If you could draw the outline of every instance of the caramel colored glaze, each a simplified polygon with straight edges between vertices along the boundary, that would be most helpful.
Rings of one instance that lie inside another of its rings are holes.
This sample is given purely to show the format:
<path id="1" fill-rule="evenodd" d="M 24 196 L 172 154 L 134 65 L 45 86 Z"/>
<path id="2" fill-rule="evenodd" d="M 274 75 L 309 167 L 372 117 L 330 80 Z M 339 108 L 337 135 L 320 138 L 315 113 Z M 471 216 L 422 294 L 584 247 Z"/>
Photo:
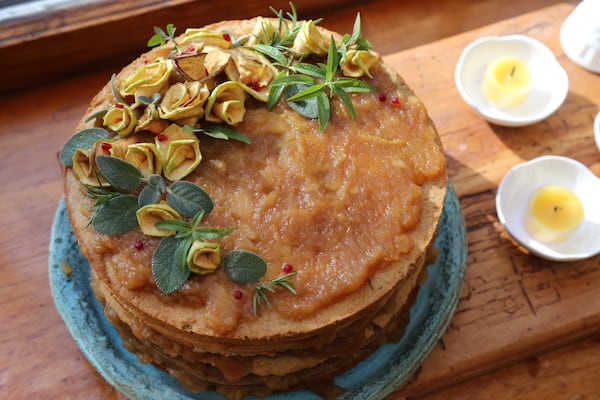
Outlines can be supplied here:
<path id="1" fill-rule="evenodd" d="M 408 234 L 419 222 L 423 205 L 421 185 L 429 179 L 437 178 L 444 170 L 444 159 L 424 105 L 408 90 L 385 92 L 391 85 L 383 69 L 376 67 L 372 83 L 380 92 L 353 95 L 357 121 L 334 99 L 331 120 L 325 132 L 319 132 L 317 123 L 290 111 L 282 102 L 270 111 L 258 104 L 249 107 L 245 119 L 238 129 L 250 137 L 252 144 L 201 137 L 202 163 L 191 177 L 208 192 L 215 204 L 215 210 L 204 220 L 208 226 L 235 227 L 235 231 L 221 241 L 224 251 L 243 249 L 255 252 L 266 260 L 269 267 L 265 279 L 271 279 L 280 274 L 283 263 L 292 264 L 297 274 L 292 280 L 298 294 L 281 291 L 272 305 L 285 318 L 301 318 L 324 308 L 365 284 L 376 271 L 409 252 L 413 245 Z M 151 279 L 150 262 L 152 242 L 141 253 L 132 246 L 110 256 L 110 262 L 118 266 L 116 278 L 124 288 L 152 290 L 166 302 L 205 308 L 208 325 L 218 333 L 233 330 L 243 319 L 252 317 L 251 300 L 253 287 L 241 287 L 233 283 L 221 272 L 191 279 L 177 292 L 169 296 L 160 295 Z M 119 240 L 134 242 L 139 233 L 136 229 Z M 242 290 L 245 301 L 234 301 L 233 290 Z M 103 243 L 110 249 L 115 243 Z M 385 93 L 385 100 L 380 99 L 380 93 Z"/>

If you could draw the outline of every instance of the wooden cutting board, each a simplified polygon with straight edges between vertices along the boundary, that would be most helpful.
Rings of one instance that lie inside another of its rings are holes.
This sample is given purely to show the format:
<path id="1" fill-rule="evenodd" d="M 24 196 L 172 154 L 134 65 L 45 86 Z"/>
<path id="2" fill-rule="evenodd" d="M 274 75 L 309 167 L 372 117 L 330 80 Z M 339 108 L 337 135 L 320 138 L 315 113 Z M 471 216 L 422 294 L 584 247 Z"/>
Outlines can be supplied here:
<path id="1" fill-rule="evenodd" d="M 587 165 L 599 176 L 600 170 L 600 153 L 593 140 L 593 121 L 600 105 L 600 75 L 589 72 L 574 64 L 564 53 L 559 42 L 560 26 L 574 7 L 568 4 L 560 4 L 545 9 L 386 57 L 425 102 L 440 132 L 447 156 L 449 176 L 460 200 L 467 227 L 469 251 L 467 271 L 460 302 L 448 330 L 412 382 L 392 395 L 390 400 L 428 392 L 588 336 L 600 330 L 600 256 L 578 262 L 562 263 L 546 261 L 523 252 L 511 240 L 498 222 L 495 206 L 495 197 L 498 184 L 506 172 L 514 165 L 542 155 L 554 154 L 571 157 Z M 570 89 L 566 101 L 557 112 L 542 122 L 527 127 L 507 128 L 489 124 L 463 101 L 454 85 L 454 67 L 462 50 L 480 36 L 523 33 L 539 40 L 550 48 L 569 75 Z"/>

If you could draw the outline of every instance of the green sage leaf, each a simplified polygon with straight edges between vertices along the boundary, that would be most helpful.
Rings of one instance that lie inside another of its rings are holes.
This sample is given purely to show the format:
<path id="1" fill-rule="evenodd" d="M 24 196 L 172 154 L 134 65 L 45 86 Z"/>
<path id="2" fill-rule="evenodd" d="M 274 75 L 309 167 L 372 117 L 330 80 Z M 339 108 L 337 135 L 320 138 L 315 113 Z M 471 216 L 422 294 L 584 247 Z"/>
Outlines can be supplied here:
<path id="1" fill-rule="evenodd" d="M 99 233 L 111 235 L 117 235 L 131 230 L 138 226 L 136 214 L 138 204 L 136 195 L 116 195 L 96 207 L 92 222 L 94 229 Z"/>
<path id="2" fill-rule="evenodd" d="M 89 149 L 97 141 L 101 139 L 105 139 L 110 137 L 110 133 L 106 129 L 100 128 L 88 128 L 80 131 L 73 135 L 64 145 L 60 153 L 60 160 L 62 164 L 68 167 L 73 166 L 73 156 L 77 148 L 78 149 Z"/>
<path id="3" fill-rule="evenodd" d="M 138 197 L 138 204 L 139 208 L 146 206 L 146 205 L 158 203 L 161 196 L 161 192 L 158 186 L 148 185 L 143 188 Z"/>
<path id="4" fill-rule="evenodd" d="M 188 278 L 190 274 L 189 267 L 182 270 L 179 266 L 177 257 L 180 241 L 173 237 L 165 237 L 160 242 L 153 253 L 151 265 L 153 278 L 158 288 L 165 294 L 169 294 L 180 288 Z"/>
<path id="5" fill-rule="evenodd" d="M 208 194 L 198 186 L 188 181 L 177 181 L 170 185 L 166 198 L 167 203 L 183 216 L 188 217 L 192 217 L 202 210 L 206 214 L 211 212 L 214 206 L 214 205 Z"/>
<path id="6" fill-rule="evenodd" d="M 112 186 L 126 190 L 134 190 L 139 187 L 143 180 L 143 176 L 137 168 L 131 164 L 125 161 L 115 157 L 104 155 L 98 155 L 96 158 L 96 163 L 101 174 Z"/>
<path id="7" fill-rule="evenodd" d="M 88 121 L 94 120 L 99 117 L 103 117 L 107 112 L 109 110 L 100 110 L 88 116 L 85 120 L 85 122 L 90 122 Z M 101 128 L 90 128 L 93 129 L 103 129 Z"/>
<path id="8" fill-rule="evenodd" d="M 243 250 L 235 250 L 226 254 L 223 259 L 222 264 L 225 272 L 233 282 L 243 284 L 255 282 L 262 278 L 266 272 L 267 268 L 266 262 L 259 256 L 251 252 Z"/>
<path id="9" fill-rule="evenodd" d="M 116 74 L 113 73 L 111 77 L 110 85 L 111 91 L 117 103 L 119 103 L 126 104 L 125 100 L 122 98 L 120 94 L 115 85 L 115 80 Z"/>
<path id="10" fill-rule="evenodd" d="M 288 99 L 287 103 L 294 111 L 303 116 L 307 118 L 314 119 L 318 118 L 318 111 L 316 98 L 308 98 L 303 100 L 290 101 Z M 296 94 L 309 87 L 308 85 L 304 84 L 291 84 L 285 88 L 285 97 L 287 98 L 292 97 Z"/>

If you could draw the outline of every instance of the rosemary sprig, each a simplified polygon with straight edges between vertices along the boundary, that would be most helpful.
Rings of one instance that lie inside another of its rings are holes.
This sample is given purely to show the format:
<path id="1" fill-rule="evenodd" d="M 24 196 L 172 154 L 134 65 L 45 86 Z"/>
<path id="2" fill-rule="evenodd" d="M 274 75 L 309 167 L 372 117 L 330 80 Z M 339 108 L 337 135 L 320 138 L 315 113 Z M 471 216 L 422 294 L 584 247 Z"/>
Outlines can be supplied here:
<path id="1" fill-rule="evenodd" d="M 295 295 L 298 294 L 290 280 L 298 272 L 295 271 L 282 275 L 266 282 L 262 282 L 256 285 L 253 297 L 253 312 L 255 316 L 258 315 L 258 307 L 264 303 L 271 309 L 271 303 L 268 294 L 275 294 L 278 288 L 282 288 L 286 289 Z"/>
<path id="2" fill-rule="evenodd" d="M 288 102 L 295 102 L 316 100 L 319 126 L 320 130 L 324 131 L 330 119 L 331 107 L 330 100 L 335 96 L 339 97 L 354 121 L 355 111 L 352 102 L 348 93 L 357 92 L 370 92 L 378 89 L 364 81 L 352 78 L 338 76 L 339 62 L 341 55 L 332 36 L 330 42 L 326 65 L 321 63 L 316 65 L 301 62 L 291 66 L 292 75 L 278 77 L 272 82 L 271 90 L 277 93 L 281 93 L 281 88 L 294 84 L 305 88 L 287 99 Z"/>

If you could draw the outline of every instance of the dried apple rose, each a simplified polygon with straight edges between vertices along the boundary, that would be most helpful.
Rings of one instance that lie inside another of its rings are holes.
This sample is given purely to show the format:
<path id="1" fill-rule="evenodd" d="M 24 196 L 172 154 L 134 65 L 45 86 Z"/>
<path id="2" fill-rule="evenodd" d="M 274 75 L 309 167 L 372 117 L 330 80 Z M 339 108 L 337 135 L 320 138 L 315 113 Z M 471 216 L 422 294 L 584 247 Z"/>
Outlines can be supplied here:
<path id="1" fill-rule="evenodd" d="M 291 50 L 300 54 L 315 54 L 319 55 L 326 54 L 328 50 L 329 42 L 323 37 L 313 20 L 306 20 L 302 22 L 302 26 L 295 39 Z"/>
<path id="2" fill-rule="evenodd" d="M 95 174 L 90 162 L 90 149 L 76 149 L 73 154 L 73 162 L 72 169 L 75 177 L 83 184 L 88 186 L 99 187 L 103 180 L 104 185 L 107 182 Z"/>
<path id="3" fill-rule="evenodd" d="M 174 65 L 173 77 L 181 82 L 190 81 L 196 81 L 203 80 L 207 75 L 205 64 L 205 60 L 206 54 L 198 51 L 192 46 L 191 46 L 182 53 L 173 54 L 172 58 Z"/>
<path id="4" fill-rule="evenodd" d="M 155 226 L 157 222 L 165 220 L 174 220 L 172 219 L 182 220 L 182 216 L 170 206 L 167 204 L 158 203 L 160 204 L 151 204 L 141 207 L 136 211 L 136 215 L 140 229 L 141 229 L 143 234 L 154 237 L 165 237 L 174 235 L 176 232 L 168 229 L 162 229 Z"/>
<path id="5" fill-rule="evenodd" d="M 259 101 L 266 102 L 268 97 L 271 82 L 277 77 L 278 73 L 277 69 L 271 64 L 266 57 L 254 51 L 244 48 L 230 50 L 233 63 L 229 63 L 225 69 L 226 74 L 230 80 L 238 82 L 246 92 Z"/>
<path id="6" fill-rule="evenodd" d="M 134 112 L 128 105 L 121 103 L 116 103 L 109 108 L 103 118 L 103 125 L 112 131 L 116 133 L 121 137 L 127 137 L 134 129 L 137 122 L 137 118 Z"/>
<path id="7" fill-rule="evenodd" d="M 160 175 L 162 171 L 162 166 L 160 154 L 155 144 L 143 142 L 128 145 L 124 160 L 130 163 L 139 169 L 143 176 L 147 178 L 152 174 Z"/>
<path id="8" fill-rule="evenodd" d="M 220 245 L 217 243 L 194 240 L 189 250 L 187 257 L 187 263 L 190 271 L 200 275 L 203 275 L 214 272 L 221 263 L 221 254 Z"/>
<path id="9" fill-rule="evenodd" d="M 147 131 L 156 134 L 160 134 L 169 126 L 169 122 L 160 118 L 160 114 L 158 108 L 156 104 L 149 104 L 144 110 L 143 114 L 138 118 L 138 122 L 134 132 L 138 132 Z"/>
<path id="10" fill-rule="evenodd" d="M 150 97 L 156 93 L 161 93 L 168 84 L 169 78 L 173 70 L 173 62 L 160 57 L 151 62 L 147 63 L 142 63 L 134 73 L 126 77 L 121 83 L 119 89 L 121 96 L 135 96 L 136 100 L 140 96 Z"/>
<path id="11" fill-rule="evenodd" d="M 190 173 L 200 164 L 202 157 L 199 146 L 199 141 L 195 134 L 188 132 L 184 132 L 182 128 L 176 124 L 171 124 L 164 132 L 155 138 L 155 143 L 161 157 L 162 163 L 162 173 L 164 177 L 172 181 L 181 180 Z"/>
<path id="12" fill-rule="evenodd" d="M 378 56 L 374 53 L 368 50 L 361 50 L 351 49 L 346 53 L 345 58 L 340 61 L 340 66 L 344 75 L 350 77 L 357 78 L 366 75 L 372 77 L 369 71 L 372 66 L 377 62 Z"/>
<path id="13" fill-rule="evenodd" d="M 195 125 L 198 120 L 204 115 L 204 105 L 210 93 L 207 85 L 197 81 L 194 82 L 176 83 L 169 87 L 162 100 L 159 106 L 159 113 L 161 118 L 174 121 L 186 119 L 191 119 L 185 122 L 190 125 Z"/>
<path id="14" fill-rule="evenodd" d="M 215 46 L 227 49 L 231 47 L 231 40 L 229 35 L 225 33 L 221 33 L 202 28 L 187 28 L 181 40 L 181 44 L 193 44 L 200 47 L 200 49 L 204 46 Z"/>
<path id="15" fill-rule="evenodd" d="M 206 104 L 205 111 L 205 119 L 210 122 L 215 122 L 217 123 L 224 122 L 230 125 L 235 125 L 243 120 L 245 113 L 245 91 L 236 81 L 226 81 L 217 86 L 211 93 Z"/>
<path id="16" fill-rule="evenodd" d="M 277 33 L 275 28 L 272 23 L 268 20 L 262 17 L 257 17 L 257 20 L 249 38 L 246 44 L 249 46 L 259 43 L 269 43 L 276 37 Z M 287 34 L 287 29 L 280 33 L 283 35 Z M 282 28 L 287 28 L 287 25 L 282 25 Z"/>

